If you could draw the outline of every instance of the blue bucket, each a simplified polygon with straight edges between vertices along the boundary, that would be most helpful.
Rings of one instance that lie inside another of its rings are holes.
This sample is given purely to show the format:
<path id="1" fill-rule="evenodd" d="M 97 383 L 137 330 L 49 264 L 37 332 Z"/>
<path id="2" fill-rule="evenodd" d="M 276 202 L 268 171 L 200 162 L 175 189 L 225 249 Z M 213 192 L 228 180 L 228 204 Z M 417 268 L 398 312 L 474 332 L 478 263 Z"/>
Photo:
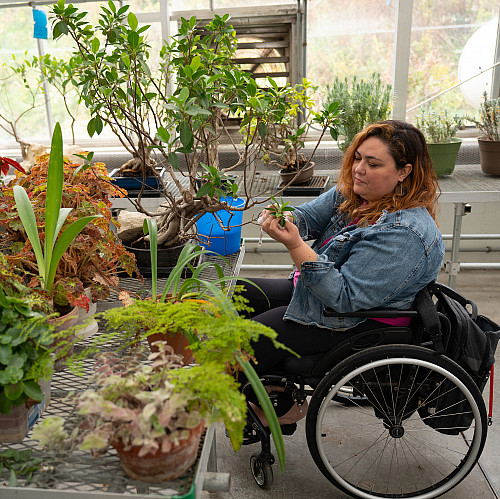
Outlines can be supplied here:
<path id="1" fill-rule="evenodd" d="M 236 252 L 240 249 L 241 233 L 241 227 L 243 215 L 242 211 L 229 212 L 225 210 L 221 210 L 215 213 L 222 221 L 224 227 L 230 230 L 223 230 L 218 221 L 213 213 L 207 213 L 200 218 L 197 222 L 197 229 L 200 241 L 200 245 L 209 250 L 222 255 L 228 255 Z M 229 205 L 240 208 L 244 206 L 245 202 L 242 198 L 221 198 L 222 201 L 226 201 Z"/>

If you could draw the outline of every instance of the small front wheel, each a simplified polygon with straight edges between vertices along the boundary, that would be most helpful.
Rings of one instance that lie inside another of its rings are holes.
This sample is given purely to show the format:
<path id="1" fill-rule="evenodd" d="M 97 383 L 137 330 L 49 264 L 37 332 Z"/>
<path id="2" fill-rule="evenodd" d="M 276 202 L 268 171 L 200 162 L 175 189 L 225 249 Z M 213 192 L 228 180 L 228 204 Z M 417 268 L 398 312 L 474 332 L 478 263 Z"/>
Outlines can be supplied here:
<path id="1" fill-rule="evenodd" d="M 250 459 L 250 465 L 253 476 L 258 486 L 263 489 L 268 489 L 271 485 L 273 481 L 273 473 L 271 464 L 270 459 L 263 457 L 258 453 L 253 453 Z"/>

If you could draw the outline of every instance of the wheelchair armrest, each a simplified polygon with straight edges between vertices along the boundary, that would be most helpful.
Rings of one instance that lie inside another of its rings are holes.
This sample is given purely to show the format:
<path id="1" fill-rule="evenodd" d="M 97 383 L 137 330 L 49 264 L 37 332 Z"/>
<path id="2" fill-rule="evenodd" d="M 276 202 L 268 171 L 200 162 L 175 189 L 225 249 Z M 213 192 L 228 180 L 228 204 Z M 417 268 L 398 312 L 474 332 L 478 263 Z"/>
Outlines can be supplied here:
<path id="1" fill-rule="evenodd" d="M 323 315 L 326 317 L 349 317 L 372 318 L 384 318 L 407 317 L 419 317 L 417 310 L 402 310 L 391 308 L 378 308 L 366 310 L 361 310 L 353 312 L 348 312 L 340 313 L 328 307 L 323 308 Z"/>

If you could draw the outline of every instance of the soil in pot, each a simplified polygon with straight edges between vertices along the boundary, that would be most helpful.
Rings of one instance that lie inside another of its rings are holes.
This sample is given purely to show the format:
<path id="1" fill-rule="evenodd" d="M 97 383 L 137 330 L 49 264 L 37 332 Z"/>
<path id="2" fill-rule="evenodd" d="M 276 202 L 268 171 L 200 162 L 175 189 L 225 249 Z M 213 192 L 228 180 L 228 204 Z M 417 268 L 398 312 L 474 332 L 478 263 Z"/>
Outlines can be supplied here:
<path id="1" fill-rule="evenodd" d="M 293 170 L 281 169 L 280 174 L 282 181 L 283 185 L 296 185 L 303 184 L 310 180 L 314 173 L 314 162 L 310 162 L 308 166 L 299 170 L 299 172 Z"/>
<path id="2" fill-rule="evenodd" d="M 175 479 L 185 474 L 195 462 L 197 457 L 201 436 L 206 428 L 203 423 L 190 431 L 190 436 L 186 439 L 180 441 L 179 445 L 175 446 L 167 453 L 162 453 L 160 449 L 154 453 L 149 453 L 139 458 L 140 447 L 134 446 L 129 450 L 125 450 L 123 444 L 119 441 L 109 442 L 117 451 L 122 466 L 127 475 L 134 479 L 147 482 L 158 483 Z"/>

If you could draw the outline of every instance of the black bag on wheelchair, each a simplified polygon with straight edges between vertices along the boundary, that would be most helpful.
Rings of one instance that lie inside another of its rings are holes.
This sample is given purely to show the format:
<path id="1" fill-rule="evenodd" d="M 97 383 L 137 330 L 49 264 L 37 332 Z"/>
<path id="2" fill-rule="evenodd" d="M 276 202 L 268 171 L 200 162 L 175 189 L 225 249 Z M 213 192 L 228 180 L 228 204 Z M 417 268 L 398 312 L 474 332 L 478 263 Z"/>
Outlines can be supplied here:
<path id="1" fill-rule="evenodd" d="M 421 311 L 427 315 L 423 317 L 424 327 L 428 327 L 429 316 L 435 314 L 431 320 L 439 320 L 436 315 L 436 311 L 444 314 L 450 322 L 451 327 L 449 337 L 442 337 L 437 343 L 442 341 L 443 353 L 462 367 L 470 376 L 482 393 L 490 374 L 491 368 L 495 360 L 495 353 L 500 336 L 500 326 L 490 319 L 477 314 L 477 306 L 452 289 L 440 283 L 432 283 L 428 288 L 429 293 L 435 296 L 437 300 L 433 313 L 429 309 Z M 447 380 L 441 381 L 440 385 L 436 387 L 432 397 L 434 403 L 422 405 L 418 410 L 424 422 L 441 433 L 455 435 L 469 428 L 473 419 L 469 403 L 464 397 L 461 391 L 451 389 L 453 384 Z M 434 345 L 438 336 L 434 334 Z"/>

